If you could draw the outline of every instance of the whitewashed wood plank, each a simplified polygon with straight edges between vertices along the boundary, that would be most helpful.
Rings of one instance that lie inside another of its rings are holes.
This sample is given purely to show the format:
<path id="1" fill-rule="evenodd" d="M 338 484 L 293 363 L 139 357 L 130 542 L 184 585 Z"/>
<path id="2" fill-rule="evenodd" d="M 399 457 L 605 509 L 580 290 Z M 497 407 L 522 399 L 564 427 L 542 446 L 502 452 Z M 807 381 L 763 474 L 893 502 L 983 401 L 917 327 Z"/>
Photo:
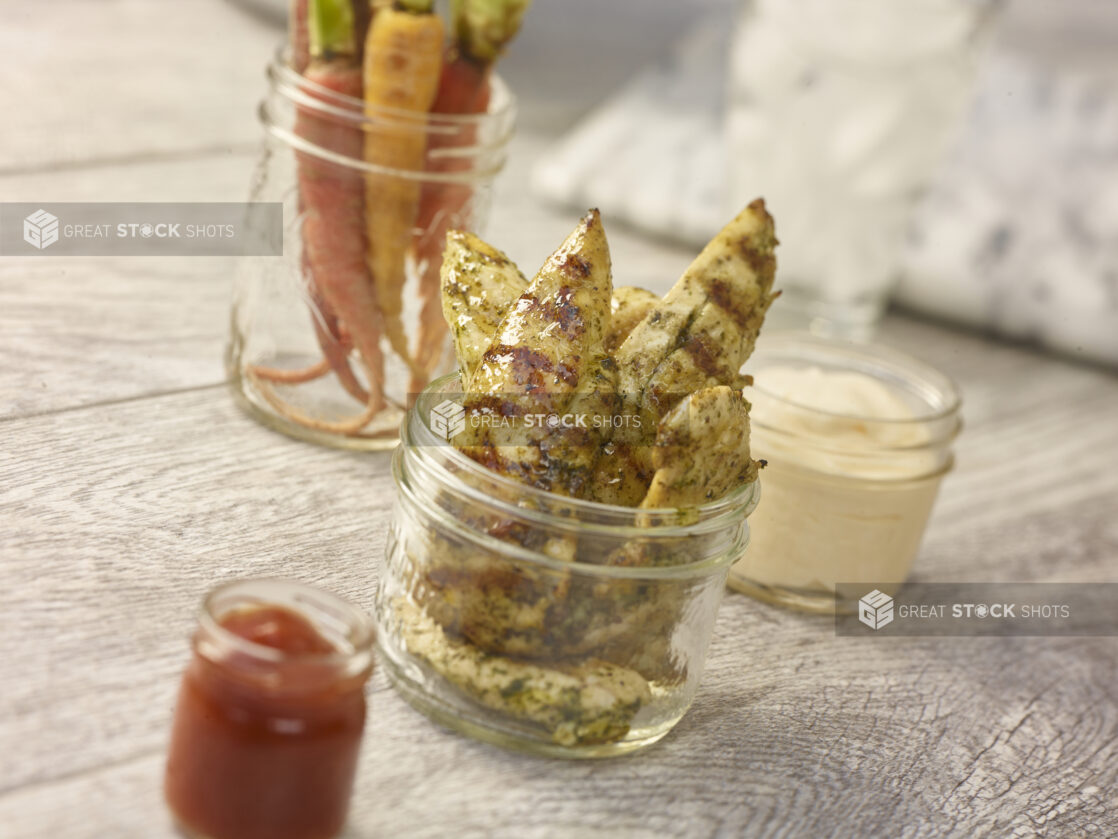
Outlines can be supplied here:
<path id="1" fill-rule="evenodd" d="M 885 836 L 926 837 L 1110 835 L 1115 828 L 1116 714 L 1104 685 L 1116 676 L 1113 665 L 1099 666 L 1108 642 L 970 639 L 955 641 L 954 656 L 927 641 L 843 644 L 819 640 L 813 619 L 761 614 L 771 609 L 734 597 L 724 608 L 702 693 L 686 718 L 668 739 L 642 755 L 599 763 L 566 763 L 506 753 L 444 732 L 413 712 L 377 677 L 347 837 L 708 837 Z M 172 837 L 160 797 L 163 752 L 157 749 L 101 771 L 0 795 L 0 819 L 11 837 Z M 1042 678 L 1033 678 L 1014 662 L 1032 658 Z M 773 621 L 783 624 L 778 638 L 769 633 Z"/>
<path id="2" fill-rule="evenodd" d="M 175 257 L 63 258 L 45 256 L 0 258 L 0 418 L 37 413 L 160 392 L 215 384 L 224 380 L 221 357 L 227 335 L 234 260 L 223 258 Z M 246 199 L 254 154 L 207 155 L 188 160 L 0 177 L 0 194 L 11 201 L 238 201 Z"/>
<path id="3" fill-rule="evenodd" d="M 302 444 L 268 431 L 239 413 L 223 388 L 5 422 L 0 471 L 0 553 L 4 560 L 3 621 L 17 630 L 0 638 L 6 720 L 0 726 L 0 753 L 21 753 L 22 761 L 0 763 L 0 789 L 95 767 L 153 747 L 163 737 L 163 723 L 198 600 L 217 580 L 242 575 L 286 575 L 324 583 L 369 605 L 374 569 L 380 556 L 390 491 L 386 455 L 350 455 Z"/>
<path id="4" fill-rule="evenodd" d="M 9 172 L 99 160 L 126 161 L 138 155 L 156 156 L 254 145 L 259 135 L 254 108 L 265 92 L 264 65 L 283 35 L 220 0 L 189 0 L 169 3 L 146 0 L 53 0 L 49 3 L 6 3 L 4 27 L 0 27 L 0 49 L 5 57 L 4 83 L 0 87 L 0 112 L 5 114 L 4 132 L 0 136 L 0 169 Z"/>
<path id="5" fill-rule="evenodd" d="M 208 259 L 73 261 L 64 268 L 44 260 L 29 260 L 0 268 L 4 280 L 0 288 L 0 361 L 5 367 L 0 376 L 0 417 L 27 415 L 178 389 L 213 385 L 224 380 L 221 355 L 226 336 L 230 295 L 223 270 Z"/>
<path id="6" fill-rule="evenodd" d="M 188 157 L 171 160 L 149 160 L 139 159 L 102 165 L 88 164 L 65 169 L 0 174 L 0 194 L 5 202 L 225 202 L 247 201 L 257 155 L 254 143 L 249 149 L 192 152 Z M 42 259 L 48 261 L 46 251 Z"/>

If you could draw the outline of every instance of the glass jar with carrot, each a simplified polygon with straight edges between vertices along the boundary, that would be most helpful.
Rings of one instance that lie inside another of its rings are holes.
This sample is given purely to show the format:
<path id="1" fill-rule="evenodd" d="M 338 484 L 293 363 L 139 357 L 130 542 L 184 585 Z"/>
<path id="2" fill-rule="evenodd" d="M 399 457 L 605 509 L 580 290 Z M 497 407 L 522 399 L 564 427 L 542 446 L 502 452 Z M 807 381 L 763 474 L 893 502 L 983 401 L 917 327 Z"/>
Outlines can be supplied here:
<path id="1" fill-rule="evenodd" d="M 502 168 L 515 123 L 515 101 L 492 67 L 517 30 L 530 0 L 454 0 L 446 20 L 434 12 L 432 0 L 293 0 L 289 42 L 268 67 L 269 92 L 259 111 L 266 141 L 254 179 L 252 200 L 284 203 L 284 257 L 243 262 L 237 280 L 226 365 L 239 403 L 263 423 L 297 437 L 348 448 L 387 448 L 396 444 L 400 420 L 410 398 L 452 362 L 439 295 L 439 273 L 447 230 L 479 231 L 485 219 L 493 180 Z"/>

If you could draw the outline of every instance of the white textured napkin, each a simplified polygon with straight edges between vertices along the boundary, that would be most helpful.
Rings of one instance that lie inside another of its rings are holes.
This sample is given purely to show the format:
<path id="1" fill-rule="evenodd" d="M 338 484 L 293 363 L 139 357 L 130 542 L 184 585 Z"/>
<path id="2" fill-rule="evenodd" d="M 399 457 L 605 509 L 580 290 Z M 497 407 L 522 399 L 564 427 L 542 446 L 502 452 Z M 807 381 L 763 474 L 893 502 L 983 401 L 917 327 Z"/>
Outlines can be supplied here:
<path id="1" fill-rule="evenodd" d="M 1104 363 L 1118 364 L 1118 88 L 1099 78 L 1040 70 L 1020 58 L 997 51 L 983 66 L 969 119 L 958 144 L 915 213 L 897 300 L 911 308 Z M 671 56 L 642 73 L 562 138 L 538 164 L 533 183 L 540 196 L 575 207 L 597 206 L 609 216 L 650 232 L 701 246 L 727 218 L 725 149 L 722 128 L 728 26 L 717 17 L 685 37 Z"/>
<path id="2" fill-rule="evenodd" d="M 987 61 L 964 135 L 917 210 L 906 255 L 906 268 L 895 297 L 910 307 L 1100 361 L 1118 363 L 1118 91 L 1101 79 L 1071 73 L 1052 75 L 1002 53 Z"/>

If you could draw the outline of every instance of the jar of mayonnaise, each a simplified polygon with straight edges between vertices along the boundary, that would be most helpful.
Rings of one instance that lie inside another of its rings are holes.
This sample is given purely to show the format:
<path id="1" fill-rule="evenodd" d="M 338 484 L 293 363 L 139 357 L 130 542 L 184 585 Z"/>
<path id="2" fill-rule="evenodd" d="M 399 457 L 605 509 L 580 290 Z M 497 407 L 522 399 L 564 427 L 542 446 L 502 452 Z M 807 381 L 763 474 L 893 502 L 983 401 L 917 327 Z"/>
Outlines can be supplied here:
<path id="1" fill-rule="evenodd" d="M 952 442 L 961 428 L 959 390 L 946 376 L 910 356 L 881 346 L 824 339 L 804 333 L 788 332 L 764 336 L 751 360 L 749 370 L 755 381 L 745 392 L 751 402 L 752 448 L 754 456 L 768 462 L 761 474 L 762 500 L 751 520 L 752 542 L 745 556 L 732 567 L 728 582 L 733 588 L 767 601 L 803 610 L 826 612 L 836 609 L 835 584 L 866 582 L 890 594 L 905 581 L 918 550 L 941 480 L 953 464 Z"/>

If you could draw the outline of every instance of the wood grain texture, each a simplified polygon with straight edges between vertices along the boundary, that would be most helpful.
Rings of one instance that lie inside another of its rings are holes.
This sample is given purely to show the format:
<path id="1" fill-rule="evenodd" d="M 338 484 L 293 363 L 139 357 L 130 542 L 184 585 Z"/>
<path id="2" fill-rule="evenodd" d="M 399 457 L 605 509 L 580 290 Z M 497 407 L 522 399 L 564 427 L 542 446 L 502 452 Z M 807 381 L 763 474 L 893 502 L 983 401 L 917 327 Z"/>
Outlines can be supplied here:
<path id="1" fill-rule="evenodd" d="M 879 835 L 887 830 L 903 836 L 1070 836 L 1114 834 L 1118 809 L 1118 658 L 1113 639 L 838 639 L 827 620 L 786 613 L 729 593 L 720 614 L 703 687 L 689 715 L 665 741 L 646 754 L 604 763 L 568 764 L 507 754 L 444 732 L 406 707 L 377 675 L 352 831 L 356 836 L 508 835 L 727 836 Z M 392 493 L 383 457 L 319 450 L 270 433 L 237 414 L 223 388 L 7 421 L 0 485 L 0 555 L 6 559 L 0 613 L 16 631 L 0 637 L 6 685 L 0 751 L 19 756 L 0 770 L 0 824 L 14 825 L 11 836 L 169 836 L 158 796 L 162 749 L 196 600 L 214 581 L 244 574 L 283 574 L 333 587 L 369 607 Z M 959 505 L 941 510 L 917 567 L 929 579 L 1073 579 L 1113 577 L 1117 533 L 1109 520 L 1116 486 L 1098 477 L 1097 438 L 1071 433 L 1081 447 L 1044 468 L 1019 460 L 1016 473 L 988 483 L 959 463 Z M 1091 481 L 1099 497 L 1065 496 L 1063 505 L 1016 519 L 996 503 L 1003 481 L 1029 481 L 1033 471 Z M 1010 364 L 1017 351 L 950 334 L 937 345 L 933 326 L 893 321 L 932 356 L 949 344 L 971 359 L 968 376 L 980 395 L 983 363 Z M 1005 393 L 1004 414 L 971 425 L 977 440 L 1010 432 L 1033 393 L 1020 390 Z M 1029 358 L 1032 367 L 1053 369 L 1115 399 L 1115 386 L 1095 371 Z M 1081 414 L 1081 432 L 1105 414 Z"/>
<path id="2" fill-rule="evenodd" d="M 223 386 L 212 389 L 5 422 L 4 455 L 0 475 L 0 546 L 5 578 L 0 611 L 15 630 L 0 637 L 0 660 L 5 661 L 5 706 L 12 715 L 0 730 L 0 753 L 20 752 L 24 759 L 0 765 L 0 790 L 84 770 L 154 747 L 163 737 L 163 710 L 167 709 L 199 597 L 219 579 L 248 575 L 295 576 L 352 594 L 367 606 L 391 496 L 385 455 L 349 456 L 296 443 L 267 431 L 237 412 Z"/>
<path id="3" fill-rule="evenodd" d="M 56 0 L 39 4 L 5 3 L 5 24 L 0 30 L 0 46 L 5 56 L 4 82 L 0 87 L 0 111 L 6 115 L 0 142 L 0 173 L 62 168 L 90 162 L 129 163 L 137 158 L 160 159 L 206 150 L 251 149 L 259 138 L 254 109 L 266 89 L 262 69 L 282 36 L 250 16 L 239 13 L 221 0 L 188 0 L 170 3 L 159 0 Z"/>
<path id="4" fill-rule="evenodd" d="M 213 384 L 225 380 L 220 359 L 228 331 L 234 260 L 223 258 L 57 258 L 43 257 L 0 257 L 0 419 Z M 138 202 L 243 201 L 247 197 L 254 154 L 205 154 L 186 161 L 148 163 L 0 177 L 0 193 L 9 201 L 107 201 Z"/>

